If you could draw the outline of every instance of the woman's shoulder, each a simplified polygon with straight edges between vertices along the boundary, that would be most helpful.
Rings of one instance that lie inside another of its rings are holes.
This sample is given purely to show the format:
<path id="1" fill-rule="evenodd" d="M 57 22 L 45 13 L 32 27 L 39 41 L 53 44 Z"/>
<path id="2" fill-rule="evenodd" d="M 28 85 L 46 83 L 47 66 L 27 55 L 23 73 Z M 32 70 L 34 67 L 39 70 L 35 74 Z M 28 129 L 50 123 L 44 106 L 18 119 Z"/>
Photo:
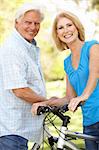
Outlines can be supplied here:
<path id="1" fill-rule="evenodd" d="M 87 41 L 86 40 L 85 45 L 84 50 L 85 48 L 84 52 L 89 56 L 89 53 L 93 46 L 97 44 L 99 44 L 99 41 L 95 40 L 89 40 L 91 41 Z"/>
<path id="2" fill-rule="evenodd" d="M 99 41 L 92 39 L 94 40 L 86 41 L 85 40 L 86 45 L 90 45 L 89 46 L 96 44 L 99 44 Z"/>

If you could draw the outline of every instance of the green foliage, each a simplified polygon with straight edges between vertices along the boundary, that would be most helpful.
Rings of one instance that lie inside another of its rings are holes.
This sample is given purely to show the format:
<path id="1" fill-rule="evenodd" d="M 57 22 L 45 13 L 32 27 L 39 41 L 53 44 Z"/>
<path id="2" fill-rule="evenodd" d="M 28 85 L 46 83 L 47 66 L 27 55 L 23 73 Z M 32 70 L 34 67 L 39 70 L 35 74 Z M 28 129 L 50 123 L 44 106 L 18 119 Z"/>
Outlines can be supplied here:
<path id="1" fill-rule="evenodd" d="M 91 0 L 91 5 L 92 9 L 95 9 L 99 10 L 99 0 Z"/>
<path id="2" fill-rule="evenodd" d="M 63 65 L 64 67 L 64 58 L 68 56 L 67 55 L 71 52 L 67 51 L 60 52 L 53 47 L 49 46 L 51 45 L 49 43 L 47 48 L 47 42 L 46 44 L 46 50 L 44 51 L 43 52 L 44 48 L 42 48 L 43 54 L 42 52 L 42 56 L 41 58 L 43 59 L 41 59 L 44 72 L 45 78 L 45 79 L 49 81 L 54 80 L 63 80 L 65 75 L 64 69 Z"/>
<path id="3" fill-rule="evenodd" d="M 47 59 L 46 63 L 43 63 L 44 71 L 45 76 L 46 80 L 52 80 L 63 79 L 64 77 L 64 70 L 63 72 L 61 62 L 57 55 L 51 54 L 49 54 L 48 56 L 47 54 L 46 61 Z"/>

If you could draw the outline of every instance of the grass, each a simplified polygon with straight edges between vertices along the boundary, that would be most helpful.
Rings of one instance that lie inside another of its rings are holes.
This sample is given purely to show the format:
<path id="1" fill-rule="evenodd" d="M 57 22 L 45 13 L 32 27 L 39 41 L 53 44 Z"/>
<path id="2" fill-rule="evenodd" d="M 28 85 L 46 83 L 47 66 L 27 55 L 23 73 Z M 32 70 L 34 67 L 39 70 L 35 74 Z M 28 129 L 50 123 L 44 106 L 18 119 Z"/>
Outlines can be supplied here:
<path id="1" fill-rule="evenodd" d="M 47 96 L 50 97 L 55 96 L 60 97 L 64 96 L 66 87 L 65 85 L 66 85 L 65 81 L 56 81 L 54 82 L 47 82 L 46 84 L 47 92 Z M 69 112 L 66 113 L 67 116 L 68 114 L 71 118 L 70 121 L 70 125 L 69 123 L 68 128 L 70 131 L 81 132 L 82 132 L 82 119 L 81 110 L 79 107 L 75 113 Z M 82 147 L 80 148 L 84 148 L 84 141 L 77 139 L 79 140 L 76 140 L 73 142 L 77 144 L 79 148 Z M 54 127 L 50 124 L 49 125 L 50 132 L 54 135 L 57 135 L 57 132 L 56 132 Z M 58 118 L 56 119 L 55 120 L 55 127 L 56 125 L 59 130 L 60 127 L 62 122 L 61 122 L 59 118 Z M 50 149 L 45 143 L 44 148 L 44 150 L 50 150 Z M 29 150 L 31 149 L 32 145 L 32 143 L 29 143 Z"/>

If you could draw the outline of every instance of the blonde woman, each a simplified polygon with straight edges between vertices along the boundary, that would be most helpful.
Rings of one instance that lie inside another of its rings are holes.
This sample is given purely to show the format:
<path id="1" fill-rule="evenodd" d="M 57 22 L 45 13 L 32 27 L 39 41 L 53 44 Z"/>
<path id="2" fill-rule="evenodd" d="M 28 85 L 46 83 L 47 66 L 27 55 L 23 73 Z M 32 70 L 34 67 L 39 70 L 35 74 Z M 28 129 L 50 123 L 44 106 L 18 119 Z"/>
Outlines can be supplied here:
<path id="1" fill-rule="evenodd" d="M 91 135 L 98 136 L 99 138 L 99 44 L 96 40 L 86 41 L 85 40 L 85 33 L 84 28 L 78 17 L 73 14 L 69 12 L 61 12 L 61 13 L 57 15 L 54 21 L 52 34 L 57 48 L 61 51 L 65 50 L 69 48 L 71 50 L 71 54 L 64 60 L 64 69 L 66 73 L 67 88 L 66 91 L 66 97 L 62 98 L 55 99 L 44 102 L 43 104 L 48 105 L 57 105 L 57 106 L 65 104 L 66 102 L 70 102 L 68 106 L 70 111 L 75 111 L 79 103 L 82 103 L 81 109 L 82 108 L 83 119 L 83 123 L 84 133 Z M 86 144 L 86 150 L 99 150 L 99 145 L 95 142 L 90 141 L 86 140 L 85 142 Z M 37 111 L 36 110 L 33 105 L 32 112 L 33 112 Z M 36 107 L 41 104 L 39 103 L 40 104 L 36 104 L 35 103 Z"/>

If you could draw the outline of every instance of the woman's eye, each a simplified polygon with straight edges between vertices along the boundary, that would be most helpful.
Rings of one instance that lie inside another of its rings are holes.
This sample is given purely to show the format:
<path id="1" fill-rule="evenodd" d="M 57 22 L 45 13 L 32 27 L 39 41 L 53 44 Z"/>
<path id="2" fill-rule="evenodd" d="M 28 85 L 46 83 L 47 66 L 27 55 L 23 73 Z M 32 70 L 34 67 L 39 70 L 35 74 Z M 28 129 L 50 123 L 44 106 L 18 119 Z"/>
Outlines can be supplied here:
<path id="1" fill-rule="evenodd" d="M 57 28 L 58 30 L 63 29 L 63 27 L 61 26 Z"/>
<path id="2" fill-rule="evenodd" d="M 67 24 L 67 27 L 72 26 L 72 24 Z"/>
<path id="3" fill-rule="evenodd" d="M 64 28 L 72 26 L 72 24 L 66 24 L 66 26 L 63 26 L 57 27 L 57 30 L 60 30 Z"/>

